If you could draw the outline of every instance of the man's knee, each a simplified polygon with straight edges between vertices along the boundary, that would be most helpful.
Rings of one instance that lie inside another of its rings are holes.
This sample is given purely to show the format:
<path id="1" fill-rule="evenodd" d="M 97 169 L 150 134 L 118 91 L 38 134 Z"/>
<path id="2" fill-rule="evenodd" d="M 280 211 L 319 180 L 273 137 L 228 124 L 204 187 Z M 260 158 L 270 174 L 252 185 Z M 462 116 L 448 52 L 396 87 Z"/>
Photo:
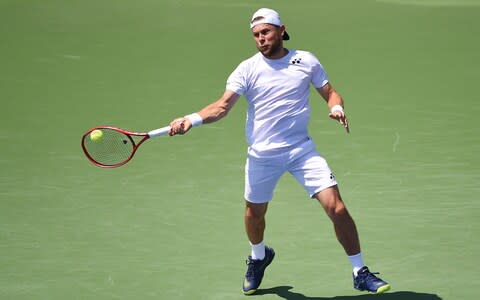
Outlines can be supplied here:
<path id="1" fill-rule="evenodd" d="M 326 209 L 326 211 L 329 217 L 333 220 L 338 219 L 342 219 L 348 216 L 348 212 L 345 206 L 342 201 L 337 201 Z"/>
<path id="2" fill-rule="evenodd" d="M 335 186 L 326 189 L 316 194 L 315 197 L 320 203 L 329 217 L 333 220 L 339 218 L 343 217 L 348 216 L 348 212 L 338 190 L 339 189 Z"/>
<path id="3" fill-rule="evenodd" d="M 268 203 L 263 203 L 259 204 L 246 201 L 245 217 L 246 217 L 250 219 L 263 219 L 266 213 Z"/>

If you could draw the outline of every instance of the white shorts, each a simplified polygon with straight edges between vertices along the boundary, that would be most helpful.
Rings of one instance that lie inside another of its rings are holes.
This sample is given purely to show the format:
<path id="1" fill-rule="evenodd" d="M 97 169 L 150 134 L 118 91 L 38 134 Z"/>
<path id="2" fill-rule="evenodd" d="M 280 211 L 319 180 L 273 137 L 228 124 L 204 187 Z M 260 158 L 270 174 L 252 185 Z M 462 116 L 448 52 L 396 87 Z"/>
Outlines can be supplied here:
<path id="1" fill-rule="evenodd" d="M 332 186 L 337 185 L 335 178 L 330 169 L 325 159 L 316 151 L 315 146 L 310 138 L 307 141 L 281 154 L 265 157 L 258 157 L 249 153 L 245 167 L 245 199 L 250 202 L 255 203 L 264 203 L 270 201 L 273 196 L 273 191 L 281 176 L 286 172 L 292 174 L 308 193 L 311 198 L 320 191 Z"/>

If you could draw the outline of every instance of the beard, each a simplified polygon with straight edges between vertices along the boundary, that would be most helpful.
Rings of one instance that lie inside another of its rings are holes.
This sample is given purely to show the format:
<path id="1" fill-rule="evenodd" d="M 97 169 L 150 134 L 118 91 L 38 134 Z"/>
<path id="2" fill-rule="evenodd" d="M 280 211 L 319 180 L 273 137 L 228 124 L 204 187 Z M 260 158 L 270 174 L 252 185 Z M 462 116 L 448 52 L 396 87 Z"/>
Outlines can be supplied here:
<path id="1" fill-rule="evenodd" d="M 257 48 L 259 52 L 261 52 L 264 57 L 270 58 L 278 56 L 282 51 L 283 49 L 283 45 L 282 40 L 278 39 L 277 39 L 273 41 L 271 45 L 265 45 L 261 46 L 257 45 Z"/>

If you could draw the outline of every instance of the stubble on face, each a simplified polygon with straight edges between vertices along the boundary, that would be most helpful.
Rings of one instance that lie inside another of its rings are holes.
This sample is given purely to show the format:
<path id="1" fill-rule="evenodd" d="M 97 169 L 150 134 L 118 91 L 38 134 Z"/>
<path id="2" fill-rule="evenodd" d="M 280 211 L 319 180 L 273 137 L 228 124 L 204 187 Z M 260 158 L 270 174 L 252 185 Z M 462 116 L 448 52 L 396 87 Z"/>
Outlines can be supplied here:
<path id="1" fill-rule="evenodd" d="M 252 29 L 252 31 L 258 51 L 262 53 L 262 55 L 268 58 L 273 59 L 283 57 L 284 53 L 282 34 L 281 28 L 270 24 L 259 24 Z"/>

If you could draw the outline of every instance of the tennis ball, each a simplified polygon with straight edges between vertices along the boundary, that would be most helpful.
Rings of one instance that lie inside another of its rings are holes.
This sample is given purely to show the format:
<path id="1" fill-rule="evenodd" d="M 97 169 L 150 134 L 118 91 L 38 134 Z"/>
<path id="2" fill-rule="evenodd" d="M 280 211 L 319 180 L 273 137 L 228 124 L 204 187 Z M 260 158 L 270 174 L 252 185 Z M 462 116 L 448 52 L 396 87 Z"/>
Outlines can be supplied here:
<path id="1" fill-rule="evenodd" d="M 95 130 L 93 130 L 90 134 L 90 139 L 95 142 L 99 141 L 99 139 L 100 141 L 103 135 L 103 132 L 101 130 L 97 129 Z"/>

